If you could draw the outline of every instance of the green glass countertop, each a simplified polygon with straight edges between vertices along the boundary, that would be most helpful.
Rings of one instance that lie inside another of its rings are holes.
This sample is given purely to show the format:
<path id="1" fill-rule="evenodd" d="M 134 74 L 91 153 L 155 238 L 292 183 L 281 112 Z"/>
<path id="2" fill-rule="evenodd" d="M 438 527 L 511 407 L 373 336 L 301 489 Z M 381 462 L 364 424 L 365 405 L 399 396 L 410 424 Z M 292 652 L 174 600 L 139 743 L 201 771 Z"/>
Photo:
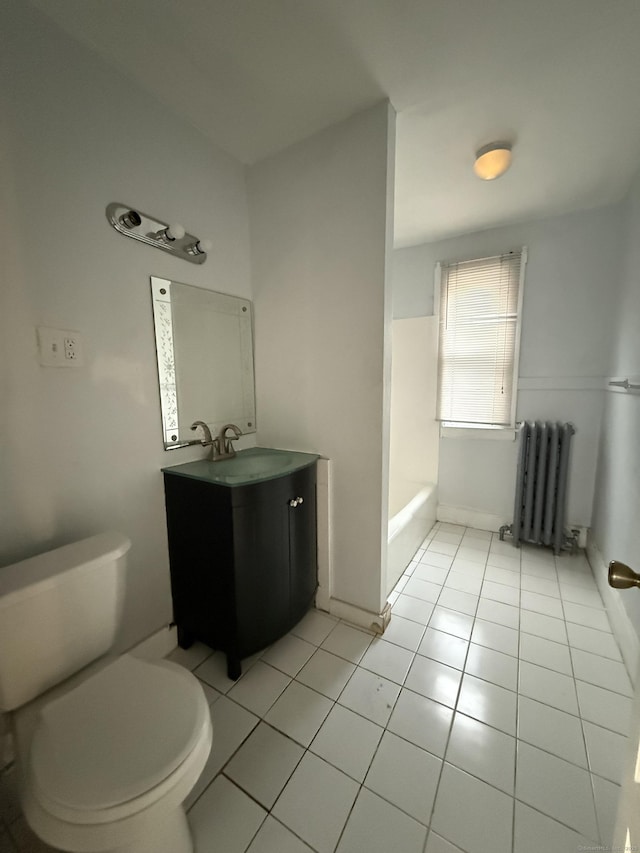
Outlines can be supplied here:
<path id="1" fill-rule="evenodd" d="M 257 483 L 284 476 L 310 465 L 318 459 L 319 455 L 299 452 L 256 447 L 238 451 L 234 457 L 217 461 L 205 459 L 161 469 L 165 473 L 177 475 L 226 486 L 239 486 Z"/>

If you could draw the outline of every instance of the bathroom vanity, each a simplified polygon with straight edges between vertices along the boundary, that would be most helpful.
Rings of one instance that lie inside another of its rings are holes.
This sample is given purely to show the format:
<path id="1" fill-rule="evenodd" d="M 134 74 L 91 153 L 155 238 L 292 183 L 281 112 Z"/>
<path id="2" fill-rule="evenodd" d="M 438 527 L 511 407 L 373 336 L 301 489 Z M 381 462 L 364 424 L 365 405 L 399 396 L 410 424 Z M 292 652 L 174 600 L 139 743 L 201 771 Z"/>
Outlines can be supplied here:
<path id="1" fill-rule="evenodd" d="M 238 452 L 234 458 L 217 461 L 201 460 L 163 469 L 164 476 L 173 608 L 180 646 L 187 649 L 196 639 L 226 653 L 228 676 L 235 680 L 241 675 L 241 659 L 269 645 L 290 630 L 311 606 L 317 585 L 316 506 L 316 454 L 253 448 Z"/>

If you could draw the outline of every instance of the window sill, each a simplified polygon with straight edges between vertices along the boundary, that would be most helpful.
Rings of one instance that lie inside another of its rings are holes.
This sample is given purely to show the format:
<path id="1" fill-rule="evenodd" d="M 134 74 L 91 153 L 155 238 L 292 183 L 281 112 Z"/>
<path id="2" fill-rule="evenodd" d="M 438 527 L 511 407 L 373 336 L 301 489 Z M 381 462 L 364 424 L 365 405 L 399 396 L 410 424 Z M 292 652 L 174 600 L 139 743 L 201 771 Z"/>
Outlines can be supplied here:
<path id="1" fill-rule="evenodd" d="M 440 438 L 447 438 L 473 440 L 502 440 L 515 441 L 516 435 L 516 431 L 514 427 L 483 428 L 481 427 L 454 426 L 443 424 L 440 425 Z"/>

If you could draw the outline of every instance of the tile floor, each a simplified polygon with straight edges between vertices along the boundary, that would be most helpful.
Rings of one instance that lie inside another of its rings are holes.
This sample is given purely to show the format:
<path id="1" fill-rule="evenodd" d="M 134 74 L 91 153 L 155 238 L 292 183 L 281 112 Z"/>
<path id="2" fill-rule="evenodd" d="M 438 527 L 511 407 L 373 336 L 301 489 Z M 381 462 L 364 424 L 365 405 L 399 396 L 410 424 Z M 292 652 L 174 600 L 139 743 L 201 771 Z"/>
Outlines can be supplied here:
<path id="1" fill-rule="evenodd" d="M 250 660 L 237 684 L 226 679 L 223 656 L 199 645 L 171 656 L 199 676 L 210 699 L 215 745 L 204 772 L 187 803 L 198 853 L 389 853 L 513 853 L 563 853 L 610 842 L 633 690 L 584 555 L 555 557 L 548 551 L 529 547 L 517 550 L 490 533 L 437 523 L 391 595 L 394 619 L 381 639 L 317 611 L 310 612 L 284 639 Z M 5 796 L 0 851 L 38 853 L 45 848 L 30 835 L 12 799 Z"/>

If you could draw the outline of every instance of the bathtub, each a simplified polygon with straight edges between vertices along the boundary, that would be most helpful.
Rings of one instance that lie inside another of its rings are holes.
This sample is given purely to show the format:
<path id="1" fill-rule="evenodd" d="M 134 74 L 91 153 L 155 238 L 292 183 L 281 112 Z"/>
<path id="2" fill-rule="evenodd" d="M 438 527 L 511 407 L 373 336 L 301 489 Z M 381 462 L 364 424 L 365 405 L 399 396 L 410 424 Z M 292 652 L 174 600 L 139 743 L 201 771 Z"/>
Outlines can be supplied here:
<path id="1" fill-rule="evenodd" d="M 387 565 L 387 592 L 391 592 L 421 543 L 436 521 L 437 495 L 437 488 L 435 483 L 413 483 L 405 481 L 400 483 L 391 483 L 389 497 L 388 548 Z"/>

